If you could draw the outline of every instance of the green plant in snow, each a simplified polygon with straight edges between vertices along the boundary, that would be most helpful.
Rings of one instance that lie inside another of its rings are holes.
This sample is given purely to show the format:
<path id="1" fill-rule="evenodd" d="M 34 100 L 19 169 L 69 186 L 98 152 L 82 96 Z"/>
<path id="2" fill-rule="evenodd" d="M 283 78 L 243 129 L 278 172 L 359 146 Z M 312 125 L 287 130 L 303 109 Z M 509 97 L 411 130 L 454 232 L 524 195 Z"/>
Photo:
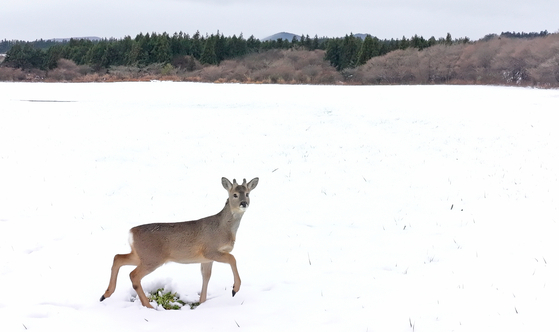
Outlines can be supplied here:
<path id="1" fill-rule="evenodd" d="M 160 288 L 155 291 L 150 293 L 149 296 L 150 301 L 155 301 L 158 305 L 162 306 L 166 310 L 178 310 L 187 304 L 186 302 L 182 301 L 176 293 L 172 293 L 170 292 L 164 293 L 164 289 Z M 196 308 L 200 303 L 197 302 L 193 303 L 187 303 L 190 307 L 192 309 Z"/>

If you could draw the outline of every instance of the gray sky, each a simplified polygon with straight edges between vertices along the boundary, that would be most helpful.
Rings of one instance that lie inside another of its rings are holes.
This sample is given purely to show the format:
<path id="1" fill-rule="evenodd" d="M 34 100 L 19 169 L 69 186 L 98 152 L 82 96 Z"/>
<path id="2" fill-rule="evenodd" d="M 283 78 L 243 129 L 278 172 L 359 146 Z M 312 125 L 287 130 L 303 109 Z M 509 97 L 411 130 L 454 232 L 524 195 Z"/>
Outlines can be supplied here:
<path id="1" fill-rule="evenodd" d="M 383 39 L 410 37 L 416 34 L 428 38 L 432 36 L 444 38 L 449 31 L 454 38 L 466 36 L 475 40 L 487 34 L 505 31 L 529 32 L 547 30 L 551 32 L 559 32 L 559 1 L 545 0 L 389 0 L 342 0 L 186 0 L 0 0 L 0 39 L 28 40 L 90 36 L 122 38 L 127 35 L 134 37 L 137 33 L 166 32 L 170 34 L 181 31 L 192 35 L 198 30 L 203 34 L 220 32 L 227 36 L 243 34 L 246 39 L 252 34 L 259 39 L 282 31 L 313 36 L 341 37 L 350 33 L 368 33 Z"/>

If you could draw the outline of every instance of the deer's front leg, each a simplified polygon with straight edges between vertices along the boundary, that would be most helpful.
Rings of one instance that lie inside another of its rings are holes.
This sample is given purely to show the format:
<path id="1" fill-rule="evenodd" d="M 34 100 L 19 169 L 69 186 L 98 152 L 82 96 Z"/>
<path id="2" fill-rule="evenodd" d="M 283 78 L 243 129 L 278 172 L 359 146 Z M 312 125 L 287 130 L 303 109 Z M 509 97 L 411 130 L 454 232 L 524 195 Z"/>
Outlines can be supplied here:
<path id="1" fill-rule="evenodd" d="M 226 263 L 230 265 L 233 273 L 234 279 L 234 283 L 232 293 L 233 297 L 240 290 L 241 280 L 237 269 L 236 260 L 232 254 L 224 252 L 211 252 L 203 255 L 208 259 L 222 263 Z"/>

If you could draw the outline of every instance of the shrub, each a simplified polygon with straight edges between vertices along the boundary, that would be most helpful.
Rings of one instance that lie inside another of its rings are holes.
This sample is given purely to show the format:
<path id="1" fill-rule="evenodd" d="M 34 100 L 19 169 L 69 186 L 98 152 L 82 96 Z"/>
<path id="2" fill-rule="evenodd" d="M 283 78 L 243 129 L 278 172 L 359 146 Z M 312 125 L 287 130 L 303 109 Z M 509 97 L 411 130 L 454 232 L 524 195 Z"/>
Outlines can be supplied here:
<path id="1" fill-rule="evenodd" d="M 76 80 L 79 76 L 84 76 L 92 72 L 91 68 L 87 66 L 79 66 L 75 64 L 72 60 L 64 59 L 59 59 L 57 62 L 57 67 L 52 70 L 47 72 L 47 76 L 48 80 L 61 81 L 72 81 Z"/>
<path id="2" fill-rule="evenodd" d="M 218 82 L 249 82 L 272 83 L 287 83 L 294 84 L 301 83 L 330 84 L 341 81 L 341 75 L 324 60 L 324 51 L 280 50 L 271 50 L 261 53 L 253 53 L 237 59 L 222 61 L 220 65 L 214 66 L 207 66 L 201 69 L 187 74 L 184 79 L 191 81 Z"/>
<path id="3" fill-rule="evenodd" d="M 171 63 L 173 67 L 177 68 L 179 70 L 184 70 L 188 72 L 191 72 L 202 68 L 202 66 L 198 60 L 197 60 L 192 56 L 178 56 L 173 59 Z"/>
<path id="4" fill-rule="evenodd" d="M 209 82 L 214 82 L 221 78 L 223 73 L 222 72 L 221 68 L 218 66 L 207 66 L 200 71 L 199 75 L 202 80 L 202 81 Z"/>
<path id="5" fill-rule="evenodd" d="M 0 67 L 0 81 L 24 81 L 27 77 L 25 73 L 20 69 L 16 68 L 4 67 Z"/>
<path id="6" fill-rule="evenodd" d="M 117 80 L 134 80 L 139 78 L 142 74 L 141 68 L 136 67 L 120 66 L 113 66 L 109 68 L 108 73 L 112 77 Z"/>

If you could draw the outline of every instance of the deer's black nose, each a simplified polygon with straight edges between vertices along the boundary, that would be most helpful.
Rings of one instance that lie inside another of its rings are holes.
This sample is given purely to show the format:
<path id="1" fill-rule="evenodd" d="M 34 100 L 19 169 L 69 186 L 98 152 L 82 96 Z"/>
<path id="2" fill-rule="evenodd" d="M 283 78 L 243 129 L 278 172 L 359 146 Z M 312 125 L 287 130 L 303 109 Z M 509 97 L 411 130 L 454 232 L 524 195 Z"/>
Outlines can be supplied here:
<path id="1" fill-rule="evenodd" d="M 242 201 L 240 204 L 240 207 L 245 208 L 249 207 L 248 206 L 248 203 L 246 201 Z"/>

